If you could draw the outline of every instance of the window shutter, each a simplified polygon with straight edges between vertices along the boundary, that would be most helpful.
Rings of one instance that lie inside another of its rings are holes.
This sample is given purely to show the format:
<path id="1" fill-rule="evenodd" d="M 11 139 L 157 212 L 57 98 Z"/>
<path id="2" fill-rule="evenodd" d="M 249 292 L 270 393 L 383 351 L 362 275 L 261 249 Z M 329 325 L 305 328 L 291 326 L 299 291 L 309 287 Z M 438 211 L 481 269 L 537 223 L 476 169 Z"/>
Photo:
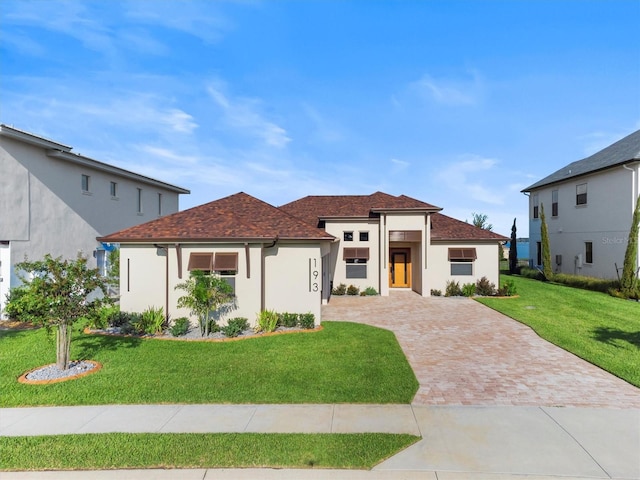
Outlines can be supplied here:
<path id="1" fill-rule="evenodd" d="M 468 261 L 477 259 L 476 248 L 448 248 L 448 257 L 449 261 L 464 260 Z"/>
<path id="2" fill-rule="evenodd" d="M 213 267 L 213 253 L 190 253 L 189 261 L 188 266 L 188 271 L 197 270 L 211 271 Z"/>
<path id="3" fill-rule="evenodd" d="M 213 271 L 238 271 L 238 253 L 234 252 L 229 253 L 216 253 L 214 258 Z"/>
<path id="4" fill-rule="evenodd" d="M 344 248 L 343 253 L 343 260 L 354 259 L 364 259 L 369 260 L 369 247 L 359 247 L 357 248 Z"/>

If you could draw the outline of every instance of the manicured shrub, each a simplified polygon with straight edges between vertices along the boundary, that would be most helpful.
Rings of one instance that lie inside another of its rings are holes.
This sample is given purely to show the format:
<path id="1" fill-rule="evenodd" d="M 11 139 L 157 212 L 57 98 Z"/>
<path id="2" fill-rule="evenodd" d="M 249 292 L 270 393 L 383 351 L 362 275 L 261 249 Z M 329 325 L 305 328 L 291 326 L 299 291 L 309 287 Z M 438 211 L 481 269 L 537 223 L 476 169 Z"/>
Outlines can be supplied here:
<path id="1" fill-rule="evenodd" d="M 378 294 L 377 290 L 373 287 L 369 286 L 370 287 L 366 287 L 361 293 L 361 295 L 370 296 L 374 296 L 378 295 Z"/>
<path id="2" fill-rule="evenodd" d="M 4 311 L 9 318 L 9 319 L 17 321 L 26 321 L 26 318 L 21 318 L 22 313 L 28 312 L 30 308 L 28 304 L 31 298 L 28 294 L 28 291 L 26 287 L 13 287 L 6 296 L 5 310 Z"/>
<path id="3" fill-rule="evenodd" d="M 94 315 L 87 319 L 87 326 L 92 329 L 105 329 L 112 324 L 112 319 L 118 315 L 120 310 L 117 305 L 107 305 L 98 310 Z"/>
<path id="4" fill-rule="evenodd" d="M 180 317 L 175 320 L 169 329 L 172 336 L 176 337 L 181 336 L 187 333 L 189 329 L 190 323 L 189 319 L 186 317 Z"/>
<path id="5" fill-rule="evenodd" d="M 520 271 L 520 275 L 526 278 L 528 278 L 538 280 L 543 280 L 544 278 L 543 274 L 537 269 L 532 268 L 528 267 L 522 267 Z"/>
<path id="6" fill-rule="evenodd" d="M 349 295 L 355 296 L 359 294 L 359 288 L 353 285 L 349 285 L 346 292 L 348 296 Z"/>
<path id="7" fill-rule="evenodd" d="M 131 325 L 135 332 L 139 334 L 146 334 L 153 335 L 161 333 L 166 325 L 163 307 L 156 308 L 151 306 L 144 311 L 142 313 L 136 321 L 131 323 Z"/>
<path id="8" fill-rule="evenodd" d="M 263 332 L 267 333 L 272 332 L 276 329 L 278 321 L 278 315 L 275 311 L 269 310 L 262 310 L 257 317 L 256 332 Z"/>
<path id="9" fill-rule="evenodd" d="M 619 288 L 619 282 L 615 280 L 604 279 L 592 277 L 567 274 L 555 274 L 553 279 L 555 283 L 559 283 L 576 288 L 578 288 L 606 293 L 611 289 L 615 289 Z"/>
<path id="10" fill-rule="evenodd" d="M 495 285 L 488 280 L 486 276 L 484 276 L 476 282 L 475 289 L 475 293 L 482 296 L 490 296 L 495 294 Z"/>
<path id="11" fill-rule="evenodd" d="M 472 283 L 466 283 L 468 284 L 463 284 L 462 289 L 462 294 L 467 297 L 470 297 L 474 295 L 476 291 L 476 285 Z"/>
<path id="12" fill-rule="evenodd" d="M 249 328 L 248 319 L 241 317 L 235 317 L 237 318 L 230 319 L 227 323 L 227 325 L 221 327 L 221 332 L 226 336 L 231 338 L 239 336 L 243 332 Z"/>
<path id="13" fill-rule="evenodd" d="M 498 290 L 497 294 L 500 296 L 511 296 L 516 295 L 517 291 L 514 280 L 508 279 L 503 283 L 502 287 Z"/>
<path id="14" fill-rule="evenodd" d="M 462 295 L 462 291 L 458 282 L 456 281 L 450 280 L 452 281 L 447 281 L 445 291 L 445 295 L 446 297 L 453 296 L 460 296 Z"/>
<path id="15" fill-rule="evenodd" d="M 283 314 L 279 314 L 279 325 L 289 328 L 296 327 L 298 324 L 298 314 L 294 313 L 281 313 Z"/>
<path id="16" fill-rule="evenodd" d="M 332 293 L 334 295 L 345 295 L 347 290 L 347 286 L 344 284 L 342 283 L 337 286 L 338 287 L 333 288 Z"/>
<path id="17" fill-rule="evenodd" d="M 442 291 L 437 289 L 431 289 L 430 292 L 431 296 L 442 296 Z"/>
<path id="18" fill-rule="evenodd" d="M 313 329 L 315 326 L 315 316 L 313 313 L 307 312 L 309 313 L 304 313 L 299 315 L 299 323 L 302 329 Z"/>

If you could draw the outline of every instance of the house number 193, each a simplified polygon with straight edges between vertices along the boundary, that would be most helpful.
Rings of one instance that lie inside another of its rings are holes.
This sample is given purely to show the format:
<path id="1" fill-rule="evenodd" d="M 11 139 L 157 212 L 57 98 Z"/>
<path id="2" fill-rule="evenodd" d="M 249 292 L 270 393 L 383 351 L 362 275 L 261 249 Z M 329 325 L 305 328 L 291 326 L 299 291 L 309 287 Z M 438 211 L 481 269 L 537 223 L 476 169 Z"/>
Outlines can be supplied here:
<path id="1" fill-rule="evenodd" d="M 317 264 L 317 258 L 309 258 L 309 292 L 319 292 L 319 272 Z"/>

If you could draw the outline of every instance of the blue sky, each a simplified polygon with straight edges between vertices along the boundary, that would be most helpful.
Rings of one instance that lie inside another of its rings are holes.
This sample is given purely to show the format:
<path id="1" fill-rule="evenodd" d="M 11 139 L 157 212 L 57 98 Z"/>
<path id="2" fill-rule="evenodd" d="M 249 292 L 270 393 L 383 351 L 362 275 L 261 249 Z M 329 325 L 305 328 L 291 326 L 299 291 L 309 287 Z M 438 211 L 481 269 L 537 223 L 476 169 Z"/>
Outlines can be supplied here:
<path id="1" fill-rule="evenodd" d="M 405 194 L 445 208 L 442 213 L 468 221 L 474 212 L 487 214 L 496 232 L 507 235 L 516 216 L 519 236 L 527 236 L 527 199 L 520 190 L 568 163 L 583 158 L 640 128 L 640 0 L 340 1 L 107 1 L 3 0 L 0 5 L 0 122 L 73 146 L 73 151 L 188 188 L 193 192 L 181 198 L 181 209 L 195 206 L 242 190 L 277 206 L 309 194 L 368 194 L 380 190 L 394 195 Z"/>

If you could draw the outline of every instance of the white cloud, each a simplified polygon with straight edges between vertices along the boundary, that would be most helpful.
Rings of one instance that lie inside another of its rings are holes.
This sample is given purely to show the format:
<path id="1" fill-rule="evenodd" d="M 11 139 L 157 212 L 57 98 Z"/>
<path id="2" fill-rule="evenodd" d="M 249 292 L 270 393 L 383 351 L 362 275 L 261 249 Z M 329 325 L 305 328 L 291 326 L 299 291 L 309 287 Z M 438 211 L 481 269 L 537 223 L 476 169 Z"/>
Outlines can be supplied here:
<path id="1" fill-rule="evenodd" d="M 308 104 L 303 104 L 303 110 L 312 122 L 315 128 L 313 133 L 314 137 L 324 142 L 331 143 L 341 141 L 344 137 L 344 136 L 332 121 L 328 121 L 323 115 L 321 115 L 317 109 Z"/>
<path id="2" fill-rule="evenodd" d="M 224 118 L 227 124 L 238 131 L 243 132 L 255 137 L 262 139 L 267 145 L 278 148 L 284 148 L 291 140 L 285 129 L 274 123 L 264 118 L 259 112 L 259 102 L 254 99 L 239 97 L 231 98 L 223 92 L 224 86 L 218 81 L 214 81 L 208 86 L 207 91 L 211 98 L 224 111 Z"/>
<path id="3" fill-rule="evenodd" d="M 193 117 L 179 109 L 170 109 L 160 116 L 161 121 L 168 125 L 173 130 L 183 133 L 190 133 L 198 126 Z"/>
<path id="4" fill-rule="evenodd" d="M 152 2 L 130 1 L 125 4 L 126 10 L 125 15 L 135 22 L 162 27 L 183 32 L 198 38 L 208 43 L 214 43 L 220 40 L 225 32 L 232 28 L 231 21 L 220 13 L 215 2 L 179 1 L 156 0 Z"/>
<path id="5" fill-rule="evenodd" d="M 449 165 L 437 175 L 438 180 L 442 182 L 450 189 L 456 192 L 460 195 L 467 196 L 474 200 L 489 204 L 500 205 L 504 204 L 504 195 L 502 191 L 498 191 L 494 188 L 486 186 L 487 182 L 483 177 L 482 173 L 488 173 L 489 176 L 493 175 L 494 167 L 498 164 L 497 160 L 476 155 L 465 155 L 459 160 Z"/>
<path id="6" fill-rule="evenodd" d="M 404 161 L 394 158 L 392 158 L 391 161 L 393 164 L 399 167 L 404 168 L 408 167 L 411 164 L 408 162 Z"/>
<path id="7" fill-rule="evenodd" d="M 471 106 L 479 103 L 482 95 L 483 86 L 480 77 L 476 72 L 472 72 L 471 78 L 454 80 L 441 78 L 435 78 L 428 74 L 423 75 L 420 79 L 410 84 L 410 89 L 426 100 L 430 100 L 448 106 Z"/>

